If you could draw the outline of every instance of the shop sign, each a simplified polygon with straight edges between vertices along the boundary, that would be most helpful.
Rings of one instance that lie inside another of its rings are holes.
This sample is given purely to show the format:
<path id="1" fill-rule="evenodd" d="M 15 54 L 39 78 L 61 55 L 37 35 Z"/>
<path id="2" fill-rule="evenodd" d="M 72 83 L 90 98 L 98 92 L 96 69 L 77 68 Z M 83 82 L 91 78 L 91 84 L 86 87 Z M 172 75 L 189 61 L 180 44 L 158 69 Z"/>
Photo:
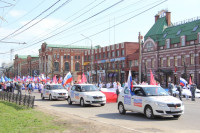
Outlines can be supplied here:
<path id="1" fill-rule="evenodd" d="M 105 73 L 105 70 L 97 70 L 97 73 L 100 74 L 100 73 L 103 74 Z"/>

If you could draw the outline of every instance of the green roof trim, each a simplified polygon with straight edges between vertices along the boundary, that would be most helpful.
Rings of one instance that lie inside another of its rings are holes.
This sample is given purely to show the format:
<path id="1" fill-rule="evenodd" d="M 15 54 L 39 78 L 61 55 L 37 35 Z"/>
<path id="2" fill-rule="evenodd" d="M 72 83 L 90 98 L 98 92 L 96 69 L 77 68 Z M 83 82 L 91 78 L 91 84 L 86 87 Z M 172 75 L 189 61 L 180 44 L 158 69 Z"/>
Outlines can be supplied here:
<path id="1" fill-rule="evenodd" d="M 26 59 L 28 55 L 18 55 L 18 58 L 25 59 Z"/>
<path id="2" fill-rule="evenodd" d="M 188 35 L 186 39 L 188 41 L 197 40 L 197 34 L 196 33 L 194 34 Z"/>
<path id="3" fill-rule="evenodd" d="M 180 37 L 175 37 L 177 38 L 171 38 L 171 44 L 175 44 L 180 42 Z"/>
<path id="4" fill-rule="evenodd" d="M 47 44 L 47 47 L 58 48 L 63 48 L 76 49 L 91 49 L 91 46 L 84 46 L 70 45 L 57 45 Z M 95 48 L 94 46 L 93 48 Z"/>
<path id="5" fill-rule="evenodd" d="M 165 40 L 161 40 L 163 41 L 159 41 L 159 46 L 164 46 L 165 44 Z"/>
<path id="6" fill-rule="evenodd" d="M 34 58 L 39 58 L 39 55 L 29 55 Z"/>

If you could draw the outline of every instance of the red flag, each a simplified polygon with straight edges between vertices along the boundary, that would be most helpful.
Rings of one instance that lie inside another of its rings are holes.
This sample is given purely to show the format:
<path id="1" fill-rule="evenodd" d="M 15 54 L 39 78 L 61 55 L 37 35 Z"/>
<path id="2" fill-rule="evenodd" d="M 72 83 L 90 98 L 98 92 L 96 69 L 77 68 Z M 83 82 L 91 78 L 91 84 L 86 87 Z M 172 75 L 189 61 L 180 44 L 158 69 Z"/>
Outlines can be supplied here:
<path id="1" fill-rule="evenodd" d="M 151 69 L 150 72 L 150 85 L 157 85 L 153 75 Z"/>
<path id="2" fill-rule="evenodd" d="M 191 77 L 190 78 L 189 83 L 191 86 L 192 82 Z"/>
<path id="3" fill-rule="evenodd" d="M 56 74 L 53 78 L 53 83 L 55 83 L 56 85 L 57 81 Z"/>
<path id="4" fill-rule="evenodd" d="M 81 82 L 83 83 L 87 83 L 87 79 L 84 73 L 83 72 Z"/>
<path id="5" fill-rule="evenodd" d="M 175 66 L 174 70 L 176 73 L 177 69 L 176 66 Z"/>

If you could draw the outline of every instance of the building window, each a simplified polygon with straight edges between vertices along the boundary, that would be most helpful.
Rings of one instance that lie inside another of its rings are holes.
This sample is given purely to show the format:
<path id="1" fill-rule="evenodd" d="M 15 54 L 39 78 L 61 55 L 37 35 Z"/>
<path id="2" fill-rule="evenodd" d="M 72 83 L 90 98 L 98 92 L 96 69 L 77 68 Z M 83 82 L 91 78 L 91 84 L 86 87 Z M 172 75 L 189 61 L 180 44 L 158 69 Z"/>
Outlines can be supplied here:
<path id="1" fill-rule="evenodd" d="M 56 54 L 54 54 L 54 60 L 56 58 Z"/>
<path id="2" fill-rule="evenodd" d="M 168 39 L 166 39 L 166 48 L 169 49 L 170 47 L 170 40 Z"/>
<path id="3" fill-rule="evenodd" d="M 151 59 L 151 66 L 153 69 L 155 65 L 154 64 L 154 59 Z"/>
<path id="4" fill-rule="evenodd" d="M 167 57 L 167 66 L 170 67 L 170 57 Z"/>
<path id="5" fill-rule="evenodd" d="M 75 71 L 80 71 L 80 63 L 76 62 L 75 67 Z"/>
<path id="6" fill-rule="evenodd" d="M 145 67 L 148 68 L 148 63 L 146 59 L 145 62 Z"/>
<path id="7" fill-rule="evenodd" d="M 124 56 L 124 49 L 122 49 L 121 52 L 121 56 Z"/>
<path id="8" fill-rule="evenodd" d="M 78 59 L 80 59 L 80 56 L 78 56 Z"/>
<path id="9" fill-rule="evenodd" d="M 185 55 L 182 55 L 181 58 L 181 65 L 184 66 L 185 60 Z"/>
<path id="10" fill-rule="evenodd" d="M 101 54 L 99 54 L 99 59 L 101 59 Z"/>
<path id="11" fill-rule="evenodd" d="M 108 58 L 110 58 L 110 52 L 108 52 L 107 55 Z"/>
<path id="12" fill-rule="evenodd" d="M 115 69 L 115 63 L 112 63 L 112 68 Z"/>
<path id="13" fill-rule="evenodd" d="M 122 68 L 126 67 L 125 66 L 125 63 L 126 62 L 122 61 Z"/>
<path id="14" fill-rule="evenodd" d="M 181 38 L 181 46 L 185 46 L 185 37 L 183 35 Z"/>
<path id="15" fill-rule="evenodd" d="M 59 62 L 54 62 L 54 65 L 55 71 L 59 71 Z"/>
<path id="16" fill-rule="evenodd" d="M 128 61 L 129 68 L 133 67 L 132 66 L 132 61 Z"/>
<path id="17" fill-rule="evenodd" d="M 66 59 L 66 55 L 64 55 L 64 59 Z"/>
<path id="18" fill-rule="evenodd" d="M 85 55 L 84 58 L 85 62 L 87 59 L 87 57 Z"/>
<path id="19" fill-rule="evenodd" d="M 138 66 L 138 60 L 134 60 L 134 66 Z"/>
<path id="20" fill-rule="evenodd" d="M 194 54 L 190 54 L 190 57 L 191 65 L 195 64 L 194 63 Z"/>
<path id="21" fill-rule="evenodd" d="M 77 56 L 75 56 L 75 59 L 77 59 Z"/>
<path id="22" fill-rule="evenodd" d="M 103 54 L 103 58 L 105 59 L 106 58 L 106 54 L 104 52 Z"/>
<path id="23" fill-rule="evenodd" d="M 117 58 L 119 55 L 119 50 L 117 50 L 116 55 L 117 53 Z"/>
<path id="24" fill-rule="evenodd" d="M 177 56 L 174 56 L 174 66 L 178 66 L 178 63 Z"/>
<path id="25" fill-rule="evenodd" d="M 112 51 L 112 57 L 115 57 L 115 51 Z"/>
<path id="26" fill-rule="evenodd" d="M 95 58 L 97 61 L 97 55 L 96 53 Z"/>
<path id="27" fill-rule="evenodd" d="M 70 59 L 70 55 L 68 55 L 68 59 Z"/>
<path id="28" fill-rule="evenodd" d="M 69 63 L 67 62 L 65 62 L 65 71 L 69 71 Z"/>
<path id="29" fill-rule="evenodd" d="M 59 53 L 57 56 L 57 59 L 59 59 Z"/>

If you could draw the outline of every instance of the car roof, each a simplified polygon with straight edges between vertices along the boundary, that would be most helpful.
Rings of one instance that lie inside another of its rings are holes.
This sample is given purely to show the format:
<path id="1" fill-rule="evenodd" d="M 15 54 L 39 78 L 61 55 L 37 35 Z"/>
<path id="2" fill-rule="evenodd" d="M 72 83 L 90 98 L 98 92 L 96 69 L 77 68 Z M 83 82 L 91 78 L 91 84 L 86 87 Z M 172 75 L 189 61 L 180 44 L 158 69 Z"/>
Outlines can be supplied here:
<path id="1" fill-rule="evenodd" d="M 49 86 L 54 85 L 62 85 L 60 84 L 45 84 L 47 85 L 51 85 Z"/>
<path id="2" fill-rule="evenodd" d="M 133 85 L 133 87 L 160 87 L 162 86 L 152 85 Z"/>
<path id="3" fill-rule="evenodd" d="M 87 85 L 95 85 L 93 84 L 73 84 L 76 85 L 84 86 Z"/>

